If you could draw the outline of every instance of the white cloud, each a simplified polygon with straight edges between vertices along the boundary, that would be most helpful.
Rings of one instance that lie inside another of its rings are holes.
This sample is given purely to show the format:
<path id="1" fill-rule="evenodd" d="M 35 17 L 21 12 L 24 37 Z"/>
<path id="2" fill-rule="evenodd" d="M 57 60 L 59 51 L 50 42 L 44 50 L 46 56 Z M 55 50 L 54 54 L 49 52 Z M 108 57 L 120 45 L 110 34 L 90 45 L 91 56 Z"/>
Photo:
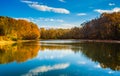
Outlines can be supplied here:
<path id="1" fill-rule="evenodd" d="M 118 7 L 116 7 L 110 10 L 108 10 L 96 9 L 93 11 L 100 13 L 111 13 L 116 12 L 120 12 L 120 8 Z"/>
<path id="2" fill-rule="evenodd" d="M 63 0 L 58 0 L 61 2 L 65 3 L 67 1 Z"/>
<path id="3" fill-rule="evenodd" d="M 57 28 L 55 29 L 59 28 L 68 29 L 72 28 L 76 26 L 80 26 L 78 25 L 66 23 L 62 23 L 58 25 L 53 25 L 55 24 L 51 25 L 46 25 L 48 24 L 44 25 L 43 25 L 39 27 L 50 28 Z"/>
<path id="4" fill-rule="evenodd" d="M 34 2 L 26 0 L 21 0 L 21 2 L 29 4 L 34 4 L 32 3 L 37 4 L 38 4 L 38 2 Z"/>
<path id="5" fill-rule="evenodd" d="M 78 13 L 77 16 L 84 16 L 88 14 L 85 13 Z"/>
<path id="6" fill-rule="evenodd" d="M 48 18 L 38 18 L 40 19 L 36 19 L 40 21 L 53 22 L 61 22 L 61 23 L 65 21 L 61 19 Z"/>
<path id="7" fill-rule="evenodd" d="M 33 17 L 24 18 L 20 17 L 22 18 L 18 17 L 20 18 L 13 18 L 17 20 L 19 19 L 28 20 L 26 21 L 32 22 L 36 24 L 40 27 L 49 28 L 65 28 L 66 29 L 71 28 L 75 26 L 80 26 L 76 24 L 74 24 L 66 23 L 64 20 L 55 18 L 42 18 L 44 17 L 32 18 Z"/>
<path id="8" fill-rule="evenodd" d="M 35 2 L 23 0 L 20 2 L 27 3 L 29 7 L 33 8 L 40 11 L 45 11 L 57 13 L 66 14 L 70 14 L 70 11 L 64 8 L 59 8 L 51 7 L 46 5 L 38 4 L 38 2 Z"/>
<path id="9" fill-rule="evenodd" d="M 33 76 L 34 75 L 35 76 L 39 74 L 37 73 L 49 72 L 47 71 L 58 70 L 65 69 L 69 67 L 71 65 L 68 63 L 65 63 L 61 64 L 56 64 L 52 66 L 48 65 L 50 66 L 41 66 L 31 70 L 26 74 L 22 75 L 23 76 Z"/>
<path id="10" fill-rule="evenodd" d="M 110 3 L 107 5 L 112 6 L 116 5 L 114 4 L 116 3 Z"/>
<path id="11" fill-rule="evenodd" d="M 48 18 L 41 18 L 43 17 L 35 18 L 29 17 L 27 18 L 14 18 L 18 20 L 19 19 L 27 20 L 27 21 L 36 23 L 39 22 L 43 22 L 41 21 L 48 22 L 60 22 L 61 23 L 65 21 L 61 19 Z"/>
<path id="12" fill-rule="evenodd" d="M 64 23 L 66 24 L 60 24 L 62 25 L 58 27 L 60 28 L 72 28 L 76 26 L 79 26 L 74 24 Z"/>

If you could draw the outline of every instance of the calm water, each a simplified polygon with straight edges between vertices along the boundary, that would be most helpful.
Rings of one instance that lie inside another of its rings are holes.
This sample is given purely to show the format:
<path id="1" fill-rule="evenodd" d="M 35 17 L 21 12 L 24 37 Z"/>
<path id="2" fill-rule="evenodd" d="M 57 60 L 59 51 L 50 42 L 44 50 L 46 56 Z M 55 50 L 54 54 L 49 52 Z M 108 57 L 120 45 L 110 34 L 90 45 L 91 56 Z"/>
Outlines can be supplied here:
<path id="1" fill-rule="evenodd" d="M 81 42 L 77 40 L 47 40 L 49 41 L 31 42 L 27 43 L 15 44 L 10 45 L 0 46 L 0 76 L 120 76 L 120 44 L 116 43 L 95 43 Z"/>

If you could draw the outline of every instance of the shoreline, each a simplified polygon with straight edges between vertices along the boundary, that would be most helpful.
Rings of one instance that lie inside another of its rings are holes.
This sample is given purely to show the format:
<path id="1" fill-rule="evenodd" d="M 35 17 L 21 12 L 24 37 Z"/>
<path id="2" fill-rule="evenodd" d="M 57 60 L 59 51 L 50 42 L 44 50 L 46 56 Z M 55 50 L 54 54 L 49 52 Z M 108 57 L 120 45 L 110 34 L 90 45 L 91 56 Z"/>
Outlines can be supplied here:
<path id="1" fill-rule="evenodd" d="M 111 43 L 120 43 L 120 40 L 82 40 L 80 41 L 87 42 L 98 42 Z"/>
<path id="2" fill-rule="evenodd" d="M 120 43 L 120 40 L 90 40 L 90 39 L 41 39 L 42 41 L 51 41 L 51 42 L 56 40 L 56 41 L 59 41 L 59 40 L 63 42 L 64 40 L 66 41 L 66 40 L 77 41 L 77 43 L 84 43 L 84 42 L 88 42 L 89 43 L 89 42 L 96 42 L 97 43 L 98 42 L 98 43 L 118 43 L 118 44 Z M 63 41 L 62 40 L 63 40 Z"/>
<path id="3" fill-rule="evenodd" d="M 81 42 L 98 42 L 111 43 L 120 43 L 120 40 L 91 40 L 85 39 L 87 40 L 81 39 L 41 39 L 39 40 L 24 40 L 12 41 L 0 41 L 0 45 L 4 45 L 16 43 L 28 42 L 35 41 L 39 41 L 44 40 L 42 41 L 46 40 L 44 41 L 49 40 L 77 40 Z"/>
<path id="4" fill-rule="evenodd" d="M 28 42 L 35 41 L 39 41 L 37 40 L 19 40 L 17 41 L 0 41 L 0 45 L 5 45 L 17 43 Z"/>
<path id="5" fill-rule="evenodd" d="M 120 43 L 120 40 L 96 40 L 84 39 L 39 39 L 43 41 L 50 40 L 50 41 L 54 40 L 52 41 L 57 40 L 77 40 L 81 42 L 99 42 L 112 43 Z"/>

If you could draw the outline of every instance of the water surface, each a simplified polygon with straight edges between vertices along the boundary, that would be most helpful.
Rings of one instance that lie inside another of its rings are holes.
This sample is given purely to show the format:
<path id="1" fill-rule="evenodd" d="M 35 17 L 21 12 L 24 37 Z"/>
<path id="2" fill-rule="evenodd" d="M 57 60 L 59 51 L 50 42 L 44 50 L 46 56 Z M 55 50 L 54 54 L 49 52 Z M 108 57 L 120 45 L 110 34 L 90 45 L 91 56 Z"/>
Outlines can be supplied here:
<path id="1" fill-rule="evenodd" d="M 43 40 L 45 41 L 35 42 L 23 43 L 8 45 L 3 46 L 2 44 L 0 47 L 0 76 L 120 76 L 120 44 L 118 43 L 104 43 L 86 42 L 82 42 L 75 40 L 46 40 L 48 41 Z"/>

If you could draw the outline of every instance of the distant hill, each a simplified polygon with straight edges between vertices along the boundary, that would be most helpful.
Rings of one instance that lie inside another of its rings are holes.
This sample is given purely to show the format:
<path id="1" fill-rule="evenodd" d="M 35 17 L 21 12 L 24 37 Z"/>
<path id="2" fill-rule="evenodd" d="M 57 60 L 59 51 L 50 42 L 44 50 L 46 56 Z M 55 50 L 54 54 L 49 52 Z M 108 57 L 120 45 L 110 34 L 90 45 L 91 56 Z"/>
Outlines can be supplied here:
<path id="1" fill-rule="evenodd" d="M 39 30 L 36 24 L 35 24 L 31 22 L 27 22 L 29 21 L 18 19 L 20 20 L 12 19 L 14 18 L 0 16 L 0 38 L 1 36 L 0 40 L 31 40 L 38 39 L 40 35 Z"/>

